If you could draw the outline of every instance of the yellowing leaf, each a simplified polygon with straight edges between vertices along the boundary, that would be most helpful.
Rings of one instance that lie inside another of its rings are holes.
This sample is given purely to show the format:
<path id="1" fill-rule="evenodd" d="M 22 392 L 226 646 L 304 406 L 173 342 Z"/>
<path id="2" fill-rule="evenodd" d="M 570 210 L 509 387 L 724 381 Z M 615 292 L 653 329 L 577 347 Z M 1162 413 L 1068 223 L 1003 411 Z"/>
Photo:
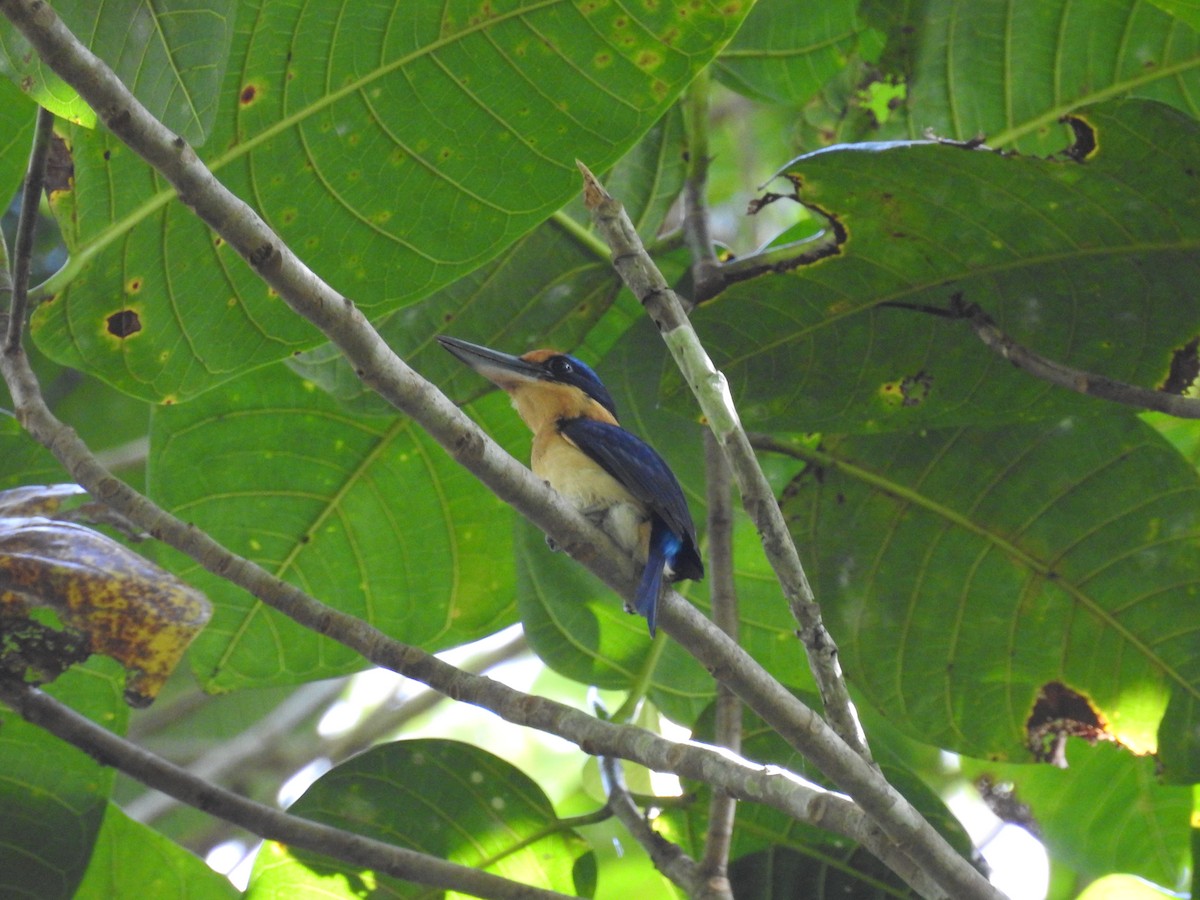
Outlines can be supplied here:
<path id="1" fill-rule="evenodd" d="M 125 699 L 133 706 L 150 704 L 194 637 L 208 621 L 212 607 L 205 596 L 176 577 L 104 535 L 82 525 L 35 516 L 0 517 L 0 669 L 47 681 L 94 652 L 118 660 L 128 670 Z"/>

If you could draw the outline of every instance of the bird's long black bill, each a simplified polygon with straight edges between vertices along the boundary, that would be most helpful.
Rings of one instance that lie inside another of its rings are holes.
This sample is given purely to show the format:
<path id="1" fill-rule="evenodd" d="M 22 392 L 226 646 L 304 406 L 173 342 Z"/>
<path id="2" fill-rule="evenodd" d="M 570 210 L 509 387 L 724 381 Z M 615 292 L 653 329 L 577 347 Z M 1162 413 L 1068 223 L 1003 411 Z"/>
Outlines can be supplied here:
<path id="1" fill-rule="evenodd" d="M 535 381 L 544 379 L 545 374 L 540 367 L 517 356 L 505 353 L 449 336 L 437 336 L 437 341 L 446 349 L 460 360 L 482 375 L 500 386 L 517 381 Z"/>

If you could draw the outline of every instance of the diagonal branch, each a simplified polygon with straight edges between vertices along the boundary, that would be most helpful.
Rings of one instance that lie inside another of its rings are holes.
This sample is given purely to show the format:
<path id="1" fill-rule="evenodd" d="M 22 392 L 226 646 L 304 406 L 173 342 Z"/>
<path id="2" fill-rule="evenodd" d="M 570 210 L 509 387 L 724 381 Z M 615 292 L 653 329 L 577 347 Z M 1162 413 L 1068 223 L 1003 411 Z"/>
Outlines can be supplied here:
<path id="1" fill-rule="evenodd" d="M 599 229 L 611 246 L 615 265 L 629 288 L 646 307 L 698 401 L 712 432 L 723 447 L 747 511 L 758 529 L 768 557 L 795 616 L 801 625 L 800 634 L 830 722 L 839 736 L 870 763 L 870 753 L 841 672 L 836 645 L 823 624 L 821 613 L 775 497 L 746 437 L 723 375 L 715 369 L 675 295 L 647 253 L 620 203 L 609 195 L 586 167 L 578 163 L 584 178 L 585 199 Z"/>
<path id="2" fill-rule="evenodd" d="M 599 763 L 609 808 L 630 834 L 644 849 L 657 869 L 672 882 L 690 895 L 695 894 L 699 876 L 697 862 L 687 855 L 680 846 L 669 841 L 653 829 L 634 801 L 627 788 L 619 761 L 611 757 L 601 757 Z"/>

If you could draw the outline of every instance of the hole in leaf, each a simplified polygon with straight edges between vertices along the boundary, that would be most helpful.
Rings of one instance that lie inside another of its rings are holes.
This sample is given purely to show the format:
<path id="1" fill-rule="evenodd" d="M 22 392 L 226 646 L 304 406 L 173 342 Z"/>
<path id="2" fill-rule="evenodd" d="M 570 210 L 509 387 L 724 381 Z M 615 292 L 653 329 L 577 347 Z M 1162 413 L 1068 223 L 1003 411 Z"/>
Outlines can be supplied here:
<path id="1" fill-rule="evenodd" d="M 125 309 L 112 314 L 107 319 L 107 329 L 110 334 L 122 339 L 126 338 L 142 330 L 142 326 L 139 315 L 133 310 Z"/>

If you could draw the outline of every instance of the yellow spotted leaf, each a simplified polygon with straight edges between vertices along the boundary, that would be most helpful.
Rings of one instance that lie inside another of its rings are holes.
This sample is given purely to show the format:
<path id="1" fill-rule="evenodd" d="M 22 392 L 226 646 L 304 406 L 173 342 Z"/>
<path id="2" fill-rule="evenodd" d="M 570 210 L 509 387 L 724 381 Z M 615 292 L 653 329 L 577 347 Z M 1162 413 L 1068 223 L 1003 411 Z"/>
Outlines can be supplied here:
<path id="1" fill-rule="evenodd" d="M 45 682 L 95 652 L 120 661 L 127 671 L 125 698 L 132 706 L 145 706 L 153 700 L 194 636 L 206 625 L 212 606 L 203 594 L 110 538 L 83 525 L 36 516 L 0 517 L 0 670 Z"/>

